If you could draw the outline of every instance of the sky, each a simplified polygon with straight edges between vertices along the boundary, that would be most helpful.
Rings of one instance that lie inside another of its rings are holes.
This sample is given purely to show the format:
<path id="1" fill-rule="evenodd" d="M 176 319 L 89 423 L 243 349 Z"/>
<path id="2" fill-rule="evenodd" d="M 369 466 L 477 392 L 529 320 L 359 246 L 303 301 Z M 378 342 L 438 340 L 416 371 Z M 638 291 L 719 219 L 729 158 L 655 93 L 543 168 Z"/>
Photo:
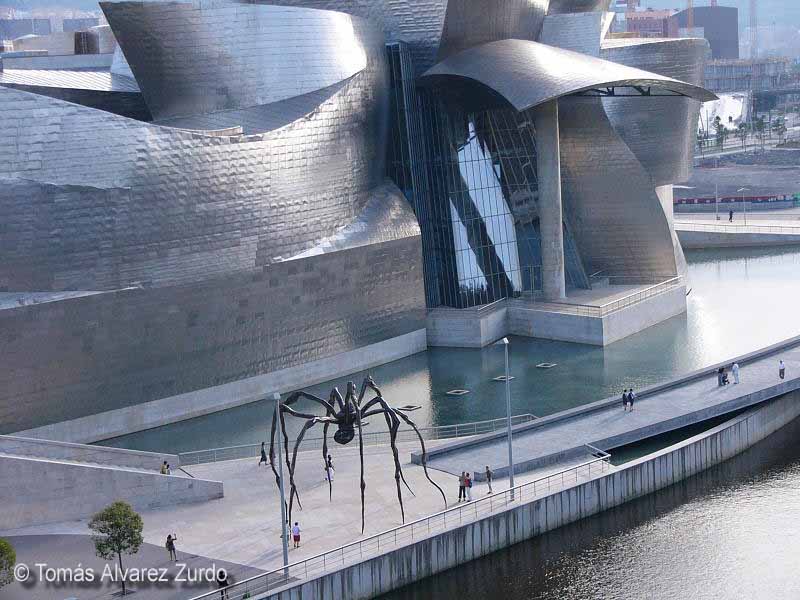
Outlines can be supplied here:
<path id="1" fill-rule="evenodd" d="M 800 27 L 800 0 L 758 0 L 760 26 L 774 23 Z M 646 8 L 678 8 L 682 9 L 686 7 L 686 0 L 642 0 L 642 6 Z M 719 0 L 718 5 L 723 6 L 733 6 L 740 9 L 740 20 L 744 25 L 749 19 L 749 0 Z M 709 0 L 694 0 L 695 6 L 706 6 L 710 4 Z"/>

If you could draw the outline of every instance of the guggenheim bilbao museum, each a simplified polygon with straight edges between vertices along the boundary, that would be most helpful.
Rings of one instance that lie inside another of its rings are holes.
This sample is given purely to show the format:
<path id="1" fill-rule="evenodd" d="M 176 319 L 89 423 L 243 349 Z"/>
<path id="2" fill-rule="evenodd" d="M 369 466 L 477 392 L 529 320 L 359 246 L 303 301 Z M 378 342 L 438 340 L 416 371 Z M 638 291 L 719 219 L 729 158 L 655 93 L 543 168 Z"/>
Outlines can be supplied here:
<path id="1" fill-rule="evenodd" d="M 0 433 L 19 432 L 77 441 L 93 441 L 233 406 L 407 356 L 433 345 L 481 347 L 509 333 L 603 345 L 685 311 L 685 261 L 672 226 L 672 185 L 687 180 L 700 105 L 715 96 L 701 87 L 706 40 L 614 38 L 606 0 L 180 0 L 172 2 L 100 2 L 117 45 L 109 68 L 69 69 L 56 60 L 28 70 L 5 58 L 0 76 L 0 329 L 4 356 L 0 380 Z"/>

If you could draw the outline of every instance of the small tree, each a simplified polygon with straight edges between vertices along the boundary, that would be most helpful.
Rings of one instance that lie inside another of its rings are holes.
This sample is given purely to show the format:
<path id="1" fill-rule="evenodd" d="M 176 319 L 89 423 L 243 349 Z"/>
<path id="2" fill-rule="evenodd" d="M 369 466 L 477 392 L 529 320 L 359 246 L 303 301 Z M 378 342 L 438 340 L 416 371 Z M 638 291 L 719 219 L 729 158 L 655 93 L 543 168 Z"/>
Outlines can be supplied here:
<path id="1" fill-rule="evenodd" d="M 143 521 L 130 505 L 121 501 L 117 501 L 94 515 L 89 523 L 89 527 L 93 532 L 92 539 L 94 543 L 97 556 L 106 560 L 112 560 L 116 557 L 122 572 L 122 554 L 132 555 L 137 553 L 143 541 L 142 533 L 143 527 Z M 123 577 L 122 582 L 122 594 L 125 595 L 126 591 L 125 582 Z"/>
<path id="2" fill-rule="evenodd" d="M 749 129 L 746 123 L 742 122 L 739 125 L 736 132 L 737 137 L 741 140 L 743 149 L 746 149 L 746 144 L 749 133 Z"/>
<path id="3" fill-rule="evenodd" d="M 786 126 L 785 119 L 779 116 L 774 122 L 774 129 L 779 138 L 780 143 L 784 143 L 787 132 L 787 128 Z"/>
<path id="4" fill-rule="evenodd" d="M 13 572 L 16 562 L 16 555 L 14 549 L 8 541 L 0 537 L 0 588 L 10 583 L 14 580 L 14 572 Z"/>

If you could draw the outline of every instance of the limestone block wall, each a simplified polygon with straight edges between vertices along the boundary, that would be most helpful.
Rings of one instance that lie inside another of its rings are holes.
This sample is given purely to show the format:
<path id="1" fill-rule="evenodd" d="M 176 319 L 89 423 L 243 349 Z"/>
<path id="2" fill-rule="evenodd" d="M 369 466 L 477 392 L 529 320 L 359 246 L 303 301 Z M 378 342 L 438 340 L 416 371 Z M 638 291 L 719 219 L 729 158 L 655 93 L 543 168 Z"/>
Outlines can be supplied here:
<path id="1" fill-rule="evenodd" d="M 223 483 L 138 470 L 88 465 L 69 462 L 0 454 L 0 507 L 0 530 L 4 530 L 88 517 L 116 500 L 127 501 L 137 510 L 215 499 L 223 497 Z"/>
<path id="2" fill-rule="evenodd" d="M 173 469 L 180 465 L 180 459 L 178 455 L 147 452 L 81 444 L 36 439 L 14 436 L 0 436 L 0 453 L 26 457 L 45 458 L 53 460 L 65 460 L 111 466 L 124 467 L 149 470 L 158 472 L 163 462 L 167 461 Z"/>
<path id="3" fill-rule="evenodd" d="M 800 393 L 792 392 L 757 407 L 713 429 L 665 449 L 626 464 L 617 470 L 576 486 L 368 560 L 327 575 L 262 596 L 270 600 L 299 600 L 303 598 L 349 599 L 356 600 L 372 598 L 572 522 L 585 518 L 676 483 L 738 454 L 800 416 Z"/>

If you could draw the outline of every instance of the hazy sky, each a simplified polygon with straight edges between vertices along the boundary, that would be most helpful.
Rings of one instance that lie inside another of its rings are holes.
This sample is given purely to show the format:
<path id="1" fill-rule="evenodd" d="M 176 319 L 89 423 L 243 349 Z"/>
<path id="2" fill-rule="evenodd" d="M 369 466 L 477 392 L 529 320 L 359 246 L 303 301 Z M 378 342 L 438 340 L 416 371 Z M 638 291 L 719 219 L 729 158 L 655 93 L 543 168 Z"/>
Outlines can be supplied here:
<path id="1" fill-rule="evenodd" d="M 759 18 L 760 25 L 767 25 L 774 22 L 780 24 L 792 24 L 800 27 L 800 0 L 758 0 Z M 686 8 L 686 0 L 642 0 L 642 6 L 656 8 Z M 745 23 L 749 18 L 749 0 L 719 0 L 718 4 L 722 6 L 731 6 L 738 7 L 740 11 L 740 20 Z M 699 6 L 710 5 L 709 0 L 695 0 L 694 5 Z"/>

